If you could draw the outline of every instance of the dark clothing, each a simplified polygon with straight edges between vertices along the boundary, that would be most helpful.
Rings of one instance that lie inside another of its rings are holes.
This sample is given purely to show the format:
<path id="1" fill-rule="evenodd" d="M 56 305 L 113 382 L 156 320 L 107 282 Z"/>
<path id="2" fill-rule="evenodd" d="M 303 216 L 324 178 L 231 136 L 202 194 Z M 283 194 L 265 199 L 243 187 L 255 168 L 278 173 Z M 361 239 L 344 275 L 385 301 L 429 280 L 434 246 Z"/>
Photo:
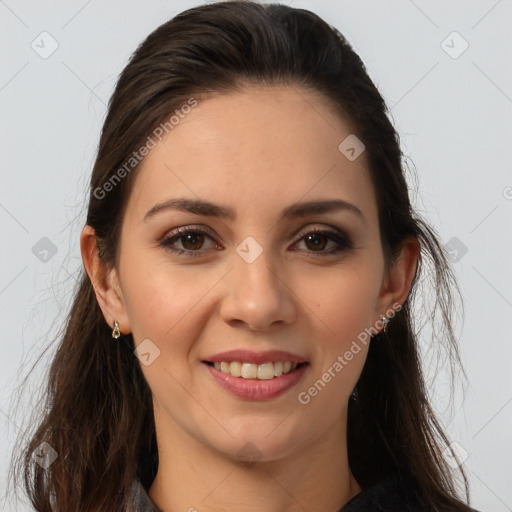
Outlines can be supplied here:
<path id="1" fill-rule="evenodd" d="M 428 512 L 429 509 L 422 507 L 416 493 L 411 485 L 405 485 L 395 478 L 387 478 L 363 490 L 355 496 L 340 509 L 339 512 Z M 127 512 L 163 512 L 152 502 L 147 493 L 139 481 L 133 479 L 131 499 Z M 468 512 L 479 512 L 467 507 Z"/>
<path id="2" fill-rule="evenodd" d="M 403 483 L 395 477 L 390 477 L 382 480 L 370 487 L 362 490 L 359 494 L 355 496 L 341 508 L 339 512 L 430 512 L 432 508 L 423 505 L 418 493 L 411 481 L 406 479 Z M 479 512 L 467 506 L 467 512 Z"/>

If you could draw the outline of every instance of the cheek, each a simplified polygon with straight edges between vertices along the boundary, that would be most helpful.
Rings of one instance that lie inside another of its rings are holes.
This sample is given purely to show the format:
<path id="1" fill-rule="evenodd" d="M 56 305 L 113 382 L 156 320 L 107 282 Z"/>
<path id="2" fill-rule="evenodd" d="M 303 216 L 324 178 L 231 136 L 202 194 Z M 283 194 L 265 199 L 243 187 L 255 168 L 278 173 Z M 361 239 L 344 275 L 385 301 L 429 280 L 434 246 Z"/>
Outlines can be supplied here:
<path id="1" fill-rule="evenodd" d="M 309 288 L 310 296 L 316 299 L 310 301 L 314 306 L 314 328 L 311 334 L 316 341 L 315 355 L 318 364 L 314 367 L 311 376 L 297 392 L 297 401 L 312 415 L 323 419 L 319 423 L 319 428 L 336 420 L 341 411 L 348 403 L 348 399 L 362 371 L 371 341 L 369 334 L 364 331 L 371 326 L 377 291 L 375 276 L 367 268 L 365 273 L 358 269 L 343 268 L 336 272 L 331 272 L 328 279 L 311 280 Z"/>
<path id="2" fill-rule="evenodd" d="M 194 308 L 201 308 L 201 302 L 205 294 L 218 280 L 218 276 L 201 271 L 197 265 L 194 271 L 185 271 L 178 266 L 167 265 L 161 262 L 153 264 L 147 260 L 135 257 L 131 259 L 127 257 L 124 269 L 124 288 L 126 293 L 125 302 L 132 331 L 136 345 L 144 339 L 149 338 L 163 350 L 180 350 L 180 341 L 189 338 L 192 332 L 199 327 L 198 322 L 192 322 Z"/>
<path id="3" fill-rule="evenodd" d="M 329 269 L 324 275 L 309 275 L 308 279 L 302 277 L 301 281 L 304 286 L 300 296 L 311 297 L 307 304 L 315 314 L 310 316 L 314 325 L 311 335 L 316 341 L 315 352 L 317 364 L 311 377 L 299 390 L 298 401 L 312 411 L 326 416 L 326 421 L 333 421 L 340 409 L 331 405 L 336 402 L 341 407 L 346 403 L 360 375 L 366 359 L 370 341 L 370 334 L 364 330 L 371 327 L 375 305 L 379 290 L 379 269 L 374 260 L 373 266 L 352 260 L 352 264 Z"/>
<path id="4" fill-rule="evenodd" d="M 206 301 L 205 295 L 219 279 L 216 275 L 181 271 L 178 267 L 174 267 L 164 264 L 155 264 L 129 268 L 125 267 L 125 287 L 128 298 L 126 304 L 134 341 L 137 346 L 149 339 L 156 347 L 150 346 L 151 360 L 149 365 L 145 365 L 141 358 L 141 369 L 157 401 L 164 403 L 170 395 L 173 399 L 173 408 L 188 410 L 190 397 L 183 387 L 190 386 L 190 369 L 188 361 L 192 359 L 191 351 L 194 347 L 194 343 L 201 335 L 207 315 L 202 314 Z"/>
<path id="5" fill-rule="evenodd" d="M 371 290 L 362 286 L 350 286 L 350 283 L 340 280 L 338 288 L 331 290 L 330 297 L 326 296 L 324 301 L 321 306 L 322 315 L 325 317 L 327 325 L 334 331 L 334 336 L 354 334 L 353 329 L 360 330 L 367 326 L 371 321 L 373 309 L 374 295 Z M 330 284 L 335 286 L 337 281 L 333 280 L 334 282 Z"/>
<path id="6" fill-rule="evenodd" d="M 332 268 L 322 274 L 310 274 L 306 277 L 300 277 L 301 289 L 300 296 L 309 297 L 306 303 L 315 314 L 316 318 L 320 320 L 317 324 L 322 326 L 332 343 L 342 346 L 351 339 L 356 338 L 358 334 L 366 328 L 371 326 L 375 307 L 378 297 L 378 274 L 374 269 L 354 263 L 352 266 Z"/>

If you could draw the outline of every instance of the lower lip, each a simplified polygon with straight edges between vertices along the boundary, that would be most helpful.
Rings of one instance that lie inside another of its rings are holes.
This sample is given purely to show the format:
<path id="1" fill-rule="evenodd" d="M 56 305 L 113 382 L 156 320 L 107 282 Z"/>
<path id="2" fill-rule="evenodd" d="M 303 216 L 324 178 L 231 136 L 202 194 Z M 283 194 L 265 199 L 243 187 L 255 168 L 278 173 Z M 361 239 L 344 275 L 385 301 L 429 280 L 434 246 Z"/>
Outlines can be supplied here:
<path id="1" fill-rule="evenodd" d="M 206 363 L 201 363 L 206 366 L 210 373 L 219 385 L 225 389 L 238 397 L 250 400 L 266 400 L 276 398 L 298 383 L 309 365 L 307 362 L 290 373 L 266 380 L 252 379 L 247 379 L 240 377 L 235 377 L 229 374 L 225 373 Z"/>

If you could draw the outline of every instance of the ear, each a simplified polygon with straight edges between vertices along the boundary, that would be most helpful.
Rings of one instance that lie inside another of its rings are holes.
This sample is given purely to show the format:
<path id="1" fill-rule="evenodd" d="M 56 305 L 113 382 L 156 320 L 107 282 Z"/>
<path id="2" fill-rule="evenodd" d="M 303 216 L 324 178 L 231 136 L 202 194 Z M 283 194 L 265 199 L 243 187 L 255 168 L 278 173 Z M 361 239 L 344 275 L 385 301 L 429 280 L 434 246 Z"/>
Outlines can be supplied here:
<path id="1" fill-rule="evenodd" d="M 119 324 L 119 328 L 122 334 L 126 334 L 130 332 L 129 322 L 127 317 L 125 304 L 117 273 L 115 268 L 109 269 L 106 266 L 99 258 L 95 232 L 91 226 L 87 225 L 82 230 L 80 241 L 80 245 L 83 263 L 95 291 L 97 300 L 107 324 L 113 329 L 115 319 Z"/>
<path id="2" fill-rule="evenodd" d="M 386 315 L 387 311 L 397 310 L 397 306 L 403 304 L 407 298 L 417 267 L 420 250 L 420 246 L 419 242 L 414 236 L 405 240 L 396 259 L 391 263 L 390 267 L 384 277 L 375 312 L 374 325 L 381 315 Z"/>

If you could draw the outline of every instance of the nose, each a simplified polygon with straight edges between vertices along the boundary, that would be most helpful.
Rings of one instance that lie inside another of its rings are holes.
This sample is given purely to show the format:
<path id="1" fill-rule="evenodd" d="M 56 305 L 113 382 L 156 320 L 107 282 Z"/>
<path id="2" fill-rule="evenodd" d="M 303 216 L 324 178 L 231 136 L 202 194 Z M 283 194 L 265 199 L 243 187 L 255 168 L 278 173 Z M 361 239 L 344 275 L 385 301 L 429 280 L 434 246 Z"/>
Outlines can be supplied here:
<path id="1" fill-rule="evenodd" d="M 233 254 L 233 267 L 226 277 L 224 284 L 226 292 L 220 310 L 220 314 L 224 321 L 232 326 L 243 325 L 254 331 L 265 331 L 294 322 L 297 315 L 297 297 L 293 291 L 281 266 L 277 265 L 273 262 L 270 250 L 264 250 L 254 261 L 250 262 L 236 253 Z"/>

